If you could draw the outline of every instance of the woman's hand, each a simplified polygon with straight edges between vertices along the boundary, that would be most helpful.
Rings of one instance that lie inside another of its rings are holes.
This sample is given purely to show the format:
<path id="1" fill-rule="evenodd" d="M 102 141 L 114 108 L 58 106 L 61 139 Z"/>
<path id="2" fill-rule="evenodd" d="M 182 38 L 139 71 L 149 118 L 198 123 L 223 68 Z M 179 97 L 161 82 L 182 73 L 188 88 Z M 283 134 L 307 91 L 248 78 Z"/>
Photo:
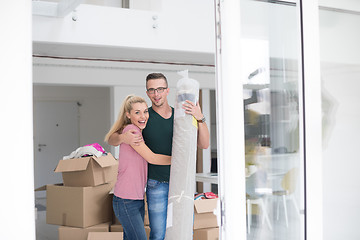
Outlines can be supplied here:
<path id="1" fill-rule="evenodd" d="M 132 145 L 138 146 L 143 140 L 142 135 L 140 134 L 135 130 L 130 130 L 126 132 L 122 134 L 121 133 L 122 138 L 122 142 L 127 144 Z"/>
<path id="2" fill-rule="evenodd" d="M 126 144 L 138 146 L 143 140 L 142 135 L 137 132 L 138 131 L 133 130 L 129 130 L 124 133 L 115 132 L 109 137 L 108 144 L 112 145 L 113 146 L 118 146 L 123 143 L 127 143 Z"/>

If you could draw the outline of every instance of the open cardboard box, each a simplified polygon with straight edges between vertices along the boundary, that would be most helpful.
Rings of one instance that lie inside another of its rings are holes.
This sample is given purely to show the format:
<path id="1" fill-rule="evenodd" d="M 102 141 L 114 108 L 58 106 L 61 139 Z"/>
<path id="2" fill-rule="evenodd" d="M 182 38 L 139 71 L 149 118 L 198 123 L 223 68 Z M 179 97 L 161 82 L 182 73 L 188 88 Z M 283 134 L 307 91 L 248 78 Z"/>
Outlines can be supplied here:
<path id="1" fill-rule="evenodd" d="M 57 166 L 54 171 L 57 172 L 61 172 L 62 174 L 64 186 L 84 187 L 93 186 L 97 186 L 106 183 L 113 182 L 116 180 L 118 167 L 118 162 L 110 153 L 106 153 L 108 154 L 100 157 L 93 156 L 78 158 L 68 159 L 64 160 L 60 160 Z"/>
<path id="2" fill-rule="evenodd" d="M 218 201 L 217 197 L 216 199 L 204 199 L 194 200 L 194 229 L 211 228 L 218 227 L 217 217 L 214 213 L 214 210 L 216 210 L 218 202 Z"/>

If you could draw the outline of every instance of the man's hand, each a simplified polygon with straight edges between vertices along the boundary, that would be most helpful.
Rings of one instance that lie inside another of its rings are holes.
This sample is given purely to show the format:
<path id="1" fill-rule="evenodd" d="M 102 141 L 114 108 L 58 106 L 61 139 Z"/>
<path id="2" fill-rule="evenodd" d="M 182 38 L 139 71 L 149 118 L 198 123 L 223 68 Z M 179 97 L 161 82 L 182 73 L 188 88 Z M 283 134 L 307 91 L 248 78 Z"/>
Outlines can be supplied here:
<path id="1" fill-rule="evenodd" d="M 209 147 L 210 143 L 210 135 L 206 122 L 202 122 L 201 124 L 198 124 L 198 135 L 197 146 L 201 149 L 206 149 Z M 201 111 L 201 109 L 198 101 L 196 105 L 193 102 L 186 100 L 182 107 L 185 111 L 186 114 L 190 114 L 191 115 L 197 120 L 201 120 L 204 116 Z"/>
<path id="2" fill-rule="evenodd" d="M 199 103 L 198 101 L 196 105 L 194 103 L 188 100 L 186 100 L 182 107 L 185 111 L 186 114 L 190 114 L 191 115 L 197 120 L 201 120 L 203 117 Z"/>
<path id="3" fill-rule="evenodd" d="M 143 140 L 142 136 L 137 132 L 134 130 L 130 130 L 122 134 L 122 142 L 130 145 L 134 145 L 138 146 Z"/>

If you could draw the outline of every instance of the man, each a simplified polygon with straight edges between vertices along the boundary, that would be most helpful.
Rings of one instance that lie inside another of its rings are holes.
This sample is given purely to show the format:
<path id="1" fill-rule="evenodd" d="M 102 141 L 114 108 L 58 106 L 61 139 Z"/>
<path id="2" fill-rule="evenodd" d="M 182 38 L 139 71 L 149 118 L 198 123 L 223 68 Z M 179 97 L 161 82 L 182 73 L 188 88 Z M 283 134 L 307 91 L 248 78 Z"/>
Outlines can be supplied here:
<path id="1" fill-rule="evenodd" d="M 169 91 L 167 79 L 162 73 L 150 73 L 146 79 L 146 92 L 153 105 L 149 109 L 149 119 L 146 127 L 142 132 L 145 143 L 154 153 L 160 154 L 171 155 L 172 149 L 174 110 L 169 104 L 167 98 Z M 148 164 L 148 179 L 146 192 L 147 198 L 150 227 L 150 240 L 163 240 L 165 237 L 169 185 L 170 169 L 170 165 L 158 165 Z M 195 104 L 189 101 L 183 104 L 184 113 L 191 114 L 198 122 L 198 137 L 197 144 L 199 148 L 205 149 L 209 147 L 209 131 L 204 116 L 201 111 L 199 104 Z M 122 141 L 129 144 L 136 144 L 140 141 L 142 141 L 141 136 L 136 136 L 130 132 L 121 135 Z"/>

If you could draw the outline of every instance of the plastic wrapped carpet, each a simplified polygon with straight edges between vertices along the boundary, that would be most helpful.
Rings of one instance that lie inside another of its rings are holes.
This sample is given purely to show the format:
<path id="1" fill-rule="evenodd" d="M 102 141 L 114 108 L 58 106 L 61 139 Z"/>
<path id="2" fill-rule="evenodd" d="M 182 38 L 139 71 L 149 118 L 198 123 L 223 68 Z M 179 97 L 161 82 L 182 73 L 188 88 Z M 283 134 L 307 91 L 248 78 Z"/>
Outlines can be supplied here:
<path id="1" fill-rule="evenodd" d="M 196 160 L 197 140 L 197 121 L 193 116 L 186 114 L 182 108 L 182 105 L 187 99 L 195 103 L 198 101 L 199 89 L 199 83 L 195 80 L 187 78 L 187 72 L 183 72 L 183 78 L 178 81 L 177 86 L 176 100 L 174 120 L 174 127 L 172 148 L 171 169 L 170 174 L 169 193 L 167 219 L 166 240 L 192 240 L 193 230 L 194 197 L 195 187 Z"/>

